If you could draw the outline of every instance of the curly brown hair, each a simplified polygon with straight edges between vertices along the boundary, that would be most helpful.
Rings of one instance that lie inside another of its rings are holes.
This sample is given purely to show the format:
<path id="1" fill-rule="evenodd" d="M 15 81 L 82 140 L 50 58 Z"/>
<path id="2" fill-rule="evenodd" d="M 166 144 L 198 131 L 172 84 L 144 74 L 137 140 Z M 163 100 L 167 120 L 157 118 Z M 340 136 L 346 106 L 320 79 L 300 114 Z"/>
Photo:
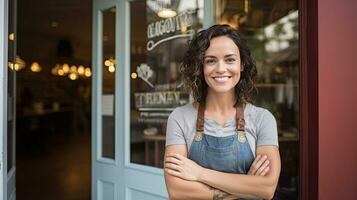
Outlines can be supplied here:
<path id="1" fill-rule="evenodd" d="M 257 74 L 256 65 L 249 49 L 246 44 L 245 40 L 240 36 L 239 32 L 228 25 L 215 25 L 199 32 L 190 40 L 188 49 L 183 58 L 183 61 L 180 69 L 185 87 L 191 92 L 195 101 L 201 103 L 205 103 L 208 89 L 208 85 L 205 81 L 203 71 L 203 64 L 205 52 L 210 47 L 210 42 L 213 38 L 221 36 L 226 36 L 233 40 L 233 41 L 237 46 L 240 52 L 240 57 L 243 68 L 239 82 L 235 87 L 236 102 L 234 106 L 241 105 L 249 101 L 252 94 L 256 89 L 254 84 Z"/>

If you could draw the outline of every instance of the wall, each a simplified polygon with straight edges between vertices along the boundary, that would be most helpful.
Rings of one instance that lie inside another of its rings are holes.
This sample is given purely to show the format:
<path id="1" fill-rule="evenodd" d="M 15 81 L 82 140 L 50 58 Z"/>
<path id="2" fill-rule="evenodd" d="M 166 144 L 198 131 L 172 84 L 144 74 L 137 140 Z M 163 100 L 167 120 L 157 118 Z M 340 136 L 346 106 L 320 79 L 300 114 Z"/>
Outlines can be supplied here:
<path id="1" fill-rule="evenodd" d="M 357 11 L 357 0 L 318 0 L 318 29 L 319 81 L 319 163 L 319 199 L 323 200 L 336 199 L 357 199 L 357 89 Z"/>

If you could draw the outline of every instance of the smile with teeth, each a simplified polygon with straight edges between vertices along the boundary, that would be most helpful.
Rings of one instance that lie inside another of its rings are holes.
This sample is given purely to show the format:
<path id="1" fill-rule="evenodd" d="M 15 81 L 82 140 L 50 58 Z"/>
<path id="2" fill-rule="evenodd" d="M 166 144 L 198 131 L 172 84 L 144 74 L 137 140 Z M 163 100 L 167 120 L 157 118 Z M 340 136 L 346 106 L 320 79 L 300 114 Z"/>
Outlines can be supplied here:
<path id="1" fill-rule="evenodd" d="M 231 78 L 231 76 L 217 76 L 212 78 L 214 79 L 214 80 L 218 82 L 224 82 Z"/>

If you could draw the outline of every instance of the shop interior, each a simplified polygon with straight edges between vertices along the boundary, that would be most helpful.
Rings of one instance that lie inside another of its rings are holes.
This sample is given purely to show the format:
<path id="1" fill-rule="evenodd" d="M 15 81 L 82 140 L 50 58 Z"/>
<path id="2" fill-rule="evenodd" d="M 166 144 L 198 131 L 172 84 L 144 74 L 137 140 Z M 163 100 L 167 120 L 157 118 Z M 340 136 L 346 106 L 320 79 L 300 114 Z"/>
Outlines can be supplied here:
<path id="1" fill-rule="evenodd" d="M 69 1 L 71 0 L 32 1 L 17 0 L 17 29 L 16 46 L 17 52 L 16 63 L 13 67 L 16 71 L 16 198 L 26 200 L 34 199 L 41 200 L 56 199 L 60 200 L 67 199 L 90 199 L 91 173 L 91 109 L 92 45 L 92 0 Z"/>

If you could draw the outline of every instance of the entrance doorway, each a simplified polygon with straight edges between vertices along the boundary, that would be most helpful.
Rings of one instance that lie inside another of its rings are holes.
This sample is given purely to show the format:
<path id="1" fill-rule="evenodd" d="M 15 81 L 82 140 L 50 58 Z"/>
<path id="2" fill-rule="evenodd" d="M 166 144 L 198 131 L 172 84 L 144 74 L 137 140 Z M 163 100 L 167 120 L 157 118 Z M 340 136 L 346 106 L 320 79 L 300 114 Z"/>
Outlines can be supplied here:
<path id="1" fill-rule="evenodd" d="M 36 1 L 17 0 L 17 30 L 16 61 L 22 66 L 16 70 L 16 156 L 16 199 L 21 200 L 35 199 L 39 200 L 44 199 L 80 199 L 87 200 L 91 199 L 91 152 L 91 118 L 91 74 L 92 0 L 73 1 L 69 0 Z"/>

